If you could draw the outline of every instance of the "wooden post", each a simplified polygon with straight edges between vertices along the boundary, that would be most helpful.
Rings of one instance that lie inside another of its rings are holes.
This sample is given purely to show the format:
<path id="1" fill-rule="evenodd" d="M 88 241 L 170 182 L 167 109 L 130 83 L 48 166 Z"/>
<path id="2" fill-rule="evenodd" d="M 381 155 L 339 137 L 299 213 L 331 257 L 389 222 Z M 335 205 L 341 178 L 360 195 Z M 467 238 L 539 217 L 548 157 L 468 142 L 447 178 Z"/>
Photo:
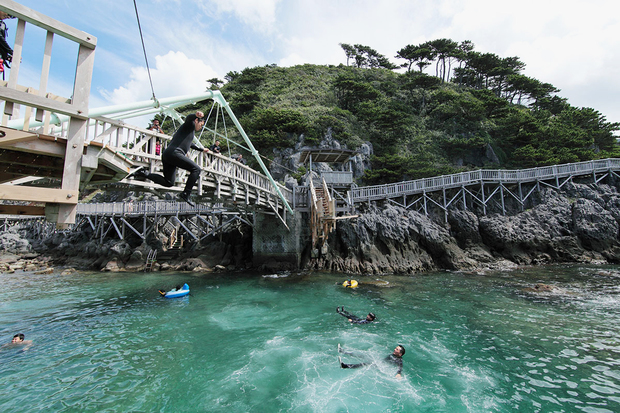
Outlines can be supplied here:
<path id="1" fill-rule="evenodd" d="M 71 117 L 68 131 L 63 174 L 61 188 L 64 190 L 79 190 L 81 170 L 81 160 L 84 149 L 84 144 L 88 123 L 88 107 L 94 61 L 94 49 L 80 45 L 78 56 L 78 61 L 76 73 L 72 103 L 80 117 Z M 57 228 L 65 228 L 70 224 L 74 223 L 77 209 L 77 204 L 62 204 L 59 206 Z"/>

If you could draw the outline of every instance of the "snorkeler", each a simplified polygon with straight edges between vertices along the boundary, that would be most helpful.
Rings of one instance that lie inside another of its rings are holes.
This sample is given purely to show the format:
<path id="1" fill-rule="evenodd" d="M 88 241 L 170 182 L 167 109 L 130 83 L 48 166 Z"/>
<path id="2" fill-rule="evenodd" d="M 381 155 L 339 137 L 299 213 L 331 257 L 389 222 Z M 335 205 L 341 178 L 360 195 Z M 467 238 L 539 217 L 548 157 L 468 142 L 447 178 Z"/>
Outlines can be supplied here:
<path id="1" fill-rule="evenodd" d="M 405 353 L 405 349 L 402 345 L 398 345 L 394 350 L 392 354 L 388 355 L 384 360 L 385 361 L 396 365 L 398 369 L 395 377 L 400 379 L 403 367 L 403 362 L 402 358 Z M 373 364 L 374 363 L 370 362 L 351 364 L 343 363 L 339 355 L 339 361 L 341 368 L 357 368 Z M 341 348 L 340 344 L 338 344 L 338 352 L 349 355 L 354 355 L 354 353 L 346 352 Z"/>
<path id="2" fill-rule="evenodd" d="M 344 305 L 342 308 L 338 307 L 337 308 L 337 313 L 347 318 L 351 323 L 356 324 L 364 324 L 369 323 L 374 321 L 376 317 L 372 312 L 367 315 L 366 319 L 362 319 L 346 311 L 345 312 Z"/>

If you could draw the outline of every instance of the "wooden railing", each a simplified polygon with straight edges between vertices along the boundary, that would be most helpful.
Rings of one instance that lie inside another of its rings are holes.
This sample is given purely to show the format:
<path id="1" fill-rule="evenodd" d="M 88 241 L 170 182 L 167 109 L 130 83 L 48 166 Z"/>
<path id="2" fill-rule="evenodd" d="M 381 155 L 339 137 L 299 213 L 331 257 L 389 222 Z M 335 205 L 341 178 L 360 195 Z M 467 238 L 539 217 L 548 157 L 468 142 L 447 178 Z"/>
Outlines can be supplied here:
<path id="1" fill-rule="evenodd" d="M 171 140 L 171 136 L 131 125 L 122 121 L 101 117 L 90 119 L 87 131 L 88 141 L 97 143 L 108 148 L 130 160 L 137 165 L 147 166 L 151 172 L 162 173 L 161 155 Z M 263 174 L 239 162 L 220 154 L 191 151 L 188 156 L 202 168 L 200 183 L 198 193 L 202 195 L 206 187 L 214 191 L 216 198 L 234 191 L 234 187 L 245 186 L 260 194 L 253 197 L 265 200 L 270 197 L 277 198 L 278 196 L 270 180 Z M 289 204 L 293 202 L 293 192 L 280 184 L 278 188 Z M 175 186 L 183 188 L 186 178 L 186 172 L 179 170 L 176 176 Z M 56 136 L 63 137 L 66 132 L 66 126 L 63 122 L 60 127 L 53 130 Z M 160 146 L 157 152 L 158 142 Z"/>
<path id="2" fill-rule="evenodd" d="M 523 183 L 565 178 L 607 172 L 611 170 L 616 171 L 620 170 L 620 159 L 614 158 L 598 160 L 518 170 L 479 170 L 435 177 L 375 186 L 360 187 L 351 189 L 351 201 L 355 203 L 371 200 L 377 200 L 453 188 L 482 183 Z"/>
<path id="3" fill-rule="evenodd" d="M 210 205 L 198 204 L 193 207 L 184 202 L 160 200 L 156 201 L 124 202 L 94 203 L 78 204 L 77 215 L 113 215 L 117 216 L 132 215 L 146 215 L 150 216 L 157 215 L 173 215 L 187 213 L 202 213 L 211 212 L 217 209 L 221 209 L 223 205 L 219 204 Z"/>
<path id="4" fill-rule="evenodd" d="M 321 176 L 327 184 L 336 185 L 351 185 L 353 182 L 353 173 L 350 171 L 321 171 Z"/>
<path id="5" fill-rule="evenodd" d="M 67 131 L 67 141 L 64 153 L 64 168 L 60 188 L 39 190 L 35 188 L 22 187 L 18 190 L 10 185 L 0 185 L 0 198 L 7 200 L 23 200 L 24 196 L 32 191 L 38 191 L 38 200 L 58 208 L 57 224 L 62 227 L 74 222 L 80 181 L 80 172 L 79 168 L 85 137 L 85 127 L 88 120 L 90 87 L 94 62 L 94 54 L 97 42 L 95 37 L 39 13 L 11 0 L 1 0 L 0 10 L 18 18 L 18 22 L 15 37 L 13 58 L 8 81 L 0 83 L 0 98 L 5 102 L 1 126 L 6 126 L 10 119 L 18 117 L 21 109 L 23 114 L 23 123 L 18 129 L 28 132 L 30 121 L 35 120 L 44 123 L 43 134 L 49 127 L 51 112 L 69 116 L 70 122 Z M 61 98 L 52 95 L 46 90 L 49 78 L 53 39 L 56 34 L 78 45 L 78 49 L 73 91 L 71 98 Z M 41 28 L 46 32 L 45 42 L 42 48 L 42 66 L 38 88 L 30 86 L 22 86 L 18 84 L 26 23 Z M 3 128 L 0 147 L 8 147 L 17 143 L 33 139 L 34 134 Z"/>

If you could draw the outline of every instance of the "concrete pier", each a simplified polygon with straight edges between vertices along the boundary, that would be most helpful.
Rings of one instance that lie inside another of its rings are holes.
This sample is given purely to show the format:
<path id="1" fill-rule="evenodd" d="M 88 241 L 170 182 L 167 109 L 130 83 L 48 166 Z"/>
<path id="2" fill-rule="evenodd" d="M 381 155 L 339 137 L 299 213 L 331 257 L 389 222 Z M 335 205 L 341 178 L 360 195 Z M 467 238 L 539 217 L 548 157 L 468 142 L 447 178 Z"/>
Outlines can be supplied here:
<path id="1" fill-rule="evenodd" d="M 256 212 L 254 216 L 253 243 L 253 265 L 258 266 L 268 263 L 272 260 L 281 263 L 285 263 L 296 269 L 300 268 L 302 253 L 304 246 L 303 240 L 304 233 L 308 231 L 307 226 L 302 218 L 302 213 L 296 212 L 292 215 L 287 215 L 287 222 L 288 230 L 276 215 Z"/>

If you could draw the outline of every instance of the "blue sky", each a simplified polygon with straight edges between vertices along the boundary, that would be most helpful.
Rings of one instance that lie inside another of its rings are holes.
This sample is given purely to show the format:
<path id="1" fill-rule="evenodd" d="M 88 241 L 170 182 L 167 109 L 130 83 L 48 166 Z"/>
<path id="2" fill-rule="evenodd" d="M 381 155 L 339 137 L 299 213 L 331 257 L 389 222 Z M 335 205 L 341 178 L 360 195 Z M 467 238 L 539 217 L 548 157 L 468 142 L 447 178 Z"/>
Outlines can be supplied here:
<path id="1" fill-rule="evenodd" d="M 620 77 L 617 69 L 620 65 L 620 20 L 614 0 L 523 0 L 516 2 L 481 0 L 259 0 L 136 0 L 156 96 L 160 98 L 200 93 L 206 89 L 206 80 L 215 77 L 222 79 L 230 71 L 274 63 L 282 67 L 306 63 L 335 65 L 347 62 L 339 43 L 368 45 L 398 64 L 394 56 L 404 46 L 440 38 L 450 38 L 456 41 L 471 40 L 477 51 L 495 53 L 501 57 L 518 56 L 526 65 L 524 74 L 555 85 L 573 106 L 593 107 L 613 122 L 620 122 Z M 20 0 L 21 4 L 92 35 L 98 38 L 90 102 L 91 108 L 151 99 L 151 94 L 136 18 L 133 0 Z M 76 50 L 57 38 L 54 44 L 49 92 L 69 96 L 72 79 L 65 68 L 70 63 L 75 68 Z M 40 64 L 31 52 L 24 50 L 22 72 L 25 79 L 37 72 L 33 85 L 37 86 Z M 39 28 L 27 27 L 26 41 L 31 40 L 42 52 L 44 37 L 35 33 Z M 8 22 L 10 44 L 15 33 L 15 19 Z M 20 84 L 27 84 L 20 75 Z"/>

